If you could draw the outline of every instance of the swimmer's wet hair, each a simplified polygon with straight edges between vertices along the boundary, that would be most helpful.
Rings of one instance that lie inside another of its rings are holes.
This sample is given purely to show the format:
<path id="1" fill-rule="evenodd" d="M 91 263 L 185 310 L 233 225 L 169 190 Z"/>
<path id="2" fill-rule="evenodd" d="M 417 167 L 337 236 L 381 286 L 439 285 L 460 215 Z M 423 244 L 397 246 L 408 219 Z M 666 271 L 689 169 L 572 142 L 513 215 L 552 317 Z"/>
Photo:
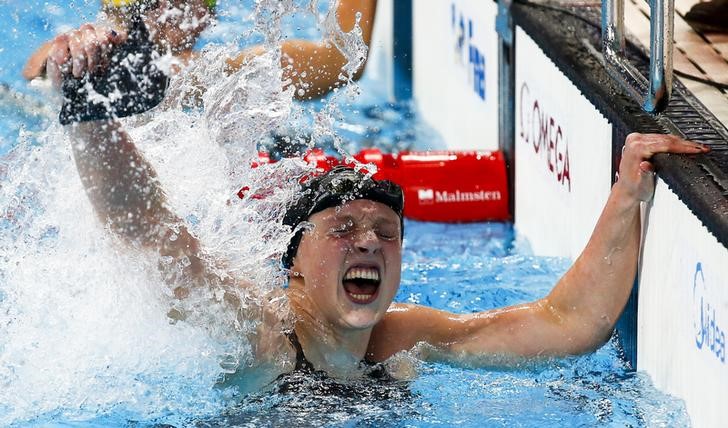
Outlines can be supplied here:
<path id="1" fill-rule="evenodd" d="M 404 197 L 400 186 L 392 182 L 384 180 L 375 180 L 349 166 L 337 166 L 327 173 L 313 178 L 304 183 L 298 198 L 289 208 L 282 223 L 295 229 L 299 224 L 306 220 L 312 215 L 325 209 L 339 206 L 350 201 L 364 199 L 382 203 L 390 208 L 399 216 L 402 236 L 404 232 L 403 215 Z M 299 229 L 290 241 L 286 252 L 282 258 L 282 264 L 287 269 L 291 267 L 303 234 L 303 230 Z"/>

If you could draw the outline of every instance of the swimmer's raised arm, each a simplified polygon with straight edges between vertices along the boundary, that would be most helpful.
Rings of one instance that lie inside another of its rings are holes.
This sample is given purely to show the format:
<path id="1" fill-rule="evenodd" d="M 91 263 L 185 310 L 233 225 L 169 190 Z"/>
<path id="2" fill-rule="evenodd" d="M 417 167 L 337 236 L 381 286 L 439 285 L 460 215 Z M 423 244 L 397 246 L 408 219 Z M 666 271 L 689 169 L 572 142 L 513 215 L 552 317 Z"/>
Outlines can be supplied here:
<path id="1" fill-rule="evenodd" d="M 295 95 L 298 99 L 305 100 L 320 97 L 348 82 L 340 78 L 348 61 L 336 46 L 340 41 L 326 39 L 320 41 L 288 40 L 281 43 L 281 65 L 284 71 L 283 82 L 291 82 L 296 89 Z M 361 38 L 367 49 L 370 45 L 376 10 L 376 0 L 339 0 L 336 6 L 336 16 L 340 29 L 345 33 L 353 30 L 359 14 L 358 24 L 361 31 Z M 227 61 L 231 71 L 239 69 L 249 58 L 265 53 L 265 48 L 261 46 L 256 46 L 246 50 L 238 56 Z M 364 70 L 367 59 L 365 55 L 360 65 L 348 79 L 356 80 L 360 78 Z"/>
<path id="2" fill-rule="evenodd" d="M 110 227 L 112 231 L 129 243 L 157 251 L 161 257 L 170 257 L 175 262 L 166 264 L 177 269 L 169 280 L 182 288 L 175 289 L 179 297 L 183 297 L 185 286 L 201 282 L 208 283 L 212 281 L 224 286 L 226 280 L 222 280 L 211 272 L 210 262 L 204 259 L 199 241 L 190 233 L 182 220 L 168 208 L 166 196 L 157 179 L 154 169 L 138 151 L 130 138 L 116 120 L 75 123 L 69 126 L 74 157 L 82 183 L 99 219 Z M 184 263 L 175 263 L 184 259 Z"/>
<path id="3" fill-rule="evenodd" d="M 412 305 L 395 305 L 375 330 L 377 340 L 373 340 L 369 352 L 375 358 L 383 358 L 402 349 L 408 349 L 420 342 L 427 342 L 434 351 L 432 357 L 470 364 L 501 364 L 520 361 L 524 358 L 558 356 L 581 354 L 595 350 L 608 340 L 630 294 L 636 272 L 640 243 L 640 203 L 651 199 L 654 189 L 654 176 L 650 159 L 656 153 L 700 154 L 709 150 L 704 146 L 667 135 L 649 135 L 631 134 L 627 138 L 619 171 L 619 179 L 612 189 L 610 196 L 587 245 L 581 255 L 546 297 L 534 302 L 475 314 L 459 315 Z"/>

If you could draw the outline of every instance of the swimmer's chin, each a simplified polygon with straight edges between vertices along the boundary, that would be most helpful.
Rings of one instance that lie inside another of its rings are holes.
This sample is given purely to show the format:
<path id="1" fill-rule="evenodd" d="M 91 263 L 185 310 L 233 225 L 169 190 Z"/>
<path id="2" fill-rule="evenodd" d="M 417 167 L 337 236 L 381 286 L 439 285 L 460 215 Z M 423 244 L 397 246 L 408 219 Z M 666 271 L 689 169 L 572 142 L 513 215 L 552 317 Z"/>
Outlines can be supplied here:
<path id="1" fill-rule="evenodd" d="M 351 330 L 362 330 L 371 329 L 382 320 L 386 312 L 386 308 L 381 308 L 380 296 L 373 302 L 366 305 L 360 305 L 349 301 L 347 296 L 340 296 L 341 299 L 346 299 L 340 304 L 339 325 Z"/>
<path id="2" fill-rule="evenodd" d="M 373 329 L 383 318 L 387 310 L 373 307 L 364 307 L 362 308 L 356 308 L 345 311 L 340 318 L 339 324 L 348 329 L 353 330 L 364 330 Z"/>

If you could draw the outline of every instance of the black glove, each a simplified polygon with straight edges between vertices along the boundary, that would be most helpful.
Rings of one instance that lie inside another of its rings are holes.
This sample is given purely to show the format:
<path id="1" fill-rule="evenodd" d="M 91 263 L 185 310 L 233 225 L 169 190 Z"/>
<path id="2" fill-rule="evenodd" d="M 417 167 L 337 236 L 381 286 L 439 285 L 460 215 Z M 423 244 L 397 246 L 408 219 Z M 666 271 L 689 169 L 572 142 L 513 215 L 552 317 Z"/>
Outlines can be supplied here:
<path id="1" fill-rule="evenodd" d="M 87 74 L 79 79 L 71 77 L 63 81 L 62 86 L 63 103 L 59 117 L 60 124 L 66 125 L 70 123 L 131 116 L 151 109 L 160 103 L 164 97 L 170 78 L 151 62 L 159 56 L 141 19 L 135 19 L 132 23 L 127 41 L 113 50 L 109 68 L 100 74 Z"/>

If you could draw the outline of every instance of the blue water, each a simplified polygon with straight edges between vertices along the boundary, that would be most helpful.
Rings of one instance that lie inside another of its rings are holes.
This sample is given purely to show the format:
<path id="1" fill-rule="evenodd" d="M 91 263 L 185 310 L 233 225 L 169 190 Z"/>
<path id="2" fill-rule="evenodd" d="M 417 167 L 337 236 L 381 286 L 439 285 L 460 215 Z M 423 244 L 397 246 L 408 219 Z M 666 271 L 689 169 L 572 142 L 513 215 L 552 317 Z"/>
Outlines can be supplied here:
<path id="1" fill-rule="evenodd" d="M 74 380 L 61 366 L 29 368 L 52 378 L 70 376 L 68 382 L 86 382 L 99 386 L 86 390 L 88 395 L 59 400 L 56 406 L 49 396 L 42 411 L 25 410 L 6 420 L 15 410 L 0 401 L 0 420 L 19 426 L 151 426 L 157 424 L 209 426 L 458 426 L 470 427 L 493 426 L 557 427 L 570 426 L 684 426 L 689 424 L 683 404 L 657 390 L 646 376 L 634 372 L 622 359 L 614 339 L 593 354 L 507 370 L 467 369 L 432 363 L 418 363 L 418 374 L 413 381 L 391 385 L 363 385 L 364 393 L 346 394 L 280 395 L 267 390 L 237 397 L 235 391 L 214 389 L 206 379 L 185 378 L 194 369 L 164 365 L 164 358 L 128 375 L 130 382 L 99 372 L 94 379 Z M 502 223 L 447 225 L 406 221 L 402 283 L 396 301 L 427 305 L 461 314 L 538 299 L 547 293 L 570 264 L 569 260 L 531 256 L 517 251 L 512 225 Z M 93 18 L 97 2 L 36 1 L 0 3 L 0 35 L 5 44 L 0 50 L 0 84 L 5 84 L 14 95 L 0 101 L 0 156 L 17 145 L 20 135 L 39 147 L 47 142 L 41 137 L 55 117 L 38 93 L 28 88 L 18 75 L 25 59 L 36 46 L 57 32 Z M 351 150 L 375 144 L 388 150 L 438 146 L 436 137 L 416 126 L 417 118 L 410 103 L 386 104 L 375 81 L 363 83 L 364 98 L 342 107 L 344 114 L 335 126 Z M 221 25 L 206 34 L 205 41 L 236 42 L 237 26 L 250 26 L 251 7 L 221 0 Z M 54 257 L 57 235 L 64 235 L 63 226 L 45 224 L 36 235 L 20 229 L 16 232 L 19 247 L 29 235 L 49 243 L 32 249 L 39 261 Z M 8 367 L 0 360 L 0 386 L 29 367 Z M 11 273 L 0 270 L 0 309 L 12 314 L 12 309 L 3 305 Z M 297 37 L 316 37 L 316 32 L 296 21 L 286 27 Z M 37 384 L 28 382 L 28 396 L 36 397 Z M 248 45 L 260 39 L 253 35 L 237 44 Z M 38 269 L 47 269 L 61 278 L 64 273 L 38 264 Z M 55 304 L 52 289 L 41 297 Z M 22 196 L 33 201 L 33 192 Z M 62 329 L 63 323 L 48 323 Z M 0 322 L 0 330 L 11 326 Z"/>
<path id="2" fill-rule="evenodd" d="M 97 409 L 94 417 L 85 413 L 91 409 L 63 408 L 25 422 L 50 426 L 152 426 L 160 423 L 181 426 L 424 426 L 594 427 L 685 426 L 689 423 L 682 403 L 657 391 L 646 376 L 633 372 L 621 358 L 614 340 L 593 354 L 576 358 L 568 358 L 517 369 L 464 369 L 436 363 L 419 363 L 417 376 L 413 381 L 392 385 L 364 384 L 365 393 L 340 395 L 315 390 L 305 395 L 285 395 L 267 390 L 240 398 L 237 403 L 211 413 L 154 409 L 156 414 L 151 420 L 121 405 Z M 570 264 L 564 259 L 529 256 L 513 253 L 513 227 L 503 223 L 446 225 L 407 221 L 402 285 L 396 301 L 425 304 L 459 313 L 478 311 L 535 299 L 546 293 Z M 169 375 L 170 393 L 180 393 L 174 385 L 185 381 L 174 378 L 174 370 Z"/>

